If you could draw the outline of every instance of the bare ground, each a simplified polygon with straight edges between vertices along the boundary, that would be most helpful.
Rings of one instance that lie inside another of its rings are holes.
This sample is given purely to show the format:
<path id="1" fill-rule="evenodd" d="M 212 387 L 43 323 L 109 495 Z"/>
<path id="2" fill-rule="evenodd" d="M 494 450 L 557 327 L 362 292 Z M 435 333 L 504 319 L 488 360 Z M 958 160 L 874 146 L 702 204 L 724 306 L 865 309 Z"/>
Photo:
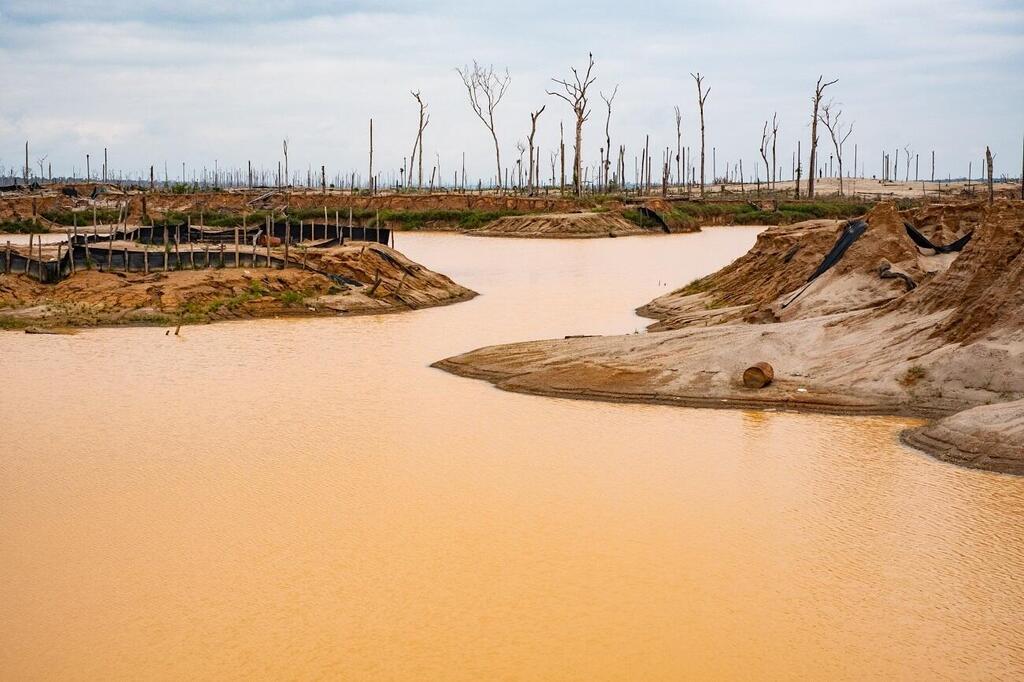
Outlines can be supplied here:
<path id="1" fill-rule="evenodd" d="M 159 325 L 291 315 L 326 315 L 382 313 L 448 304 L 472 298 L 476 293 L 412 261 L 400 253 L 383 245 L 354 243 L 328 249 L 308 249 L 308 265 L 321 271 L 342 276 L 357 284 L 338 284 L 327 276 L 303 268 L 297 261 L 289 269 L 233 268 L 153 272 L 149 274 L 83 271 L 55 285 L 43 285 L 23 275 L 0 275 L 0 328 L 16 329 L 102 326 L 126 324 Z"/>
<path id="2" fill-rule="evenodd" d="M 982 204 L 935 205 L 900 213 L 891 205 L 879 205 L 868 214 L 869 229 L 834 268 L 813 283 L 797 302 L 783 309 L 831 247 L 843 223 L 836 221 L 813 221 L 765 230 L 749 253 L 720 271 L 643 306 L 641 313 L 659 318 L 647 335 L 548 340 L 488 347 L 438 362 L 437 366 L 457 374 L 486 379 L 505 389 L 556 396 L 726 407 L 778 407 L 844 413 L 879 413 L 938 417 L 981 405 L 1011 402 L 1005 410 L 1018 415 L 1024 395 L 1024 203 L 1001 200 L 992 209 Z M 991 420 L 945 431 L 956 448 L 955 434 L 969 434 L 981 452 L 964 442 L 960 452 L 973 452 L 973 465 L 1003 471 L 1018 471 L 1024 452 L 1014 419 Z M 960 255 L 937 255 L 917 249 L 903 231 L 902 219 L 910 219 L 934 242 L 945 243 L 973 229 L 975 236 Z M 762 360 L 774 365 L 776 380 L 764 389 L 746 389 L 740 379 L 745 368 Z M 912 441 L 940 457 L 964 463 L 951 447 L 931 448 L 923 437 Z M 902 277 L 882 278 L 879 270 L 901 272 L 917 285 L 911 292 Z M 1010 454 L 985 449 L 985 443 L 1005 443 Z"/>
<path id="3" fill-rule="evenodd" d="M 482 236 L 503 237 L 551 238 L 596 238 L 651 234 L 652 230 L 643 228 L 625 219 L 619 214 L 608 212 L 581 212 L 577 213 L 552 213 L 502 217 L 477 230 L 473 230 L 470 234 Z"/>

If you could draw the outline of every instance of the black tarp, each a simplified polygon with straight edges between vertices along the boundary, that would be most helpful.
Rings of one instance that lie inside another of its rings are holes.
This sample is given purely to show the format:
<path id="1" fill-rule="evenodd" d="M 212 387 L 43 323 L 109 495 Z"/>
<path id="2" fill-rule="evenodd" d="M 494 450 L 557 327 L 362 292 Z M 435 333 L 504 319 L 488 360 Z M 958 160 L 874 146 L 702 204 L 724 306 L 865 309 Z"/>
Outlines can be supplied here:
<path id="1" fill-rule="evenodd" d="M 973 235 L 973 230 L 946 246 L 934 244 L 911 224 L 905 221 L 904 224 L 906 232 L 911 239 L 918 247 L 926 249 L 931 249 L 938 253 L 949 253 L 961 251 L 971 239 Z"/>
<path id="2" fill-rule="evenodd" d="M 848 222 L 834 245 L 819 265 L 808 278 L 805 285 L 786 303 L 781 307 L 786 308 L 796 300 L 807 288 L 810 284 L 836 264 L 855 241 L 864 234 L 868 226 L 867 222 L 860 220 Z"/>

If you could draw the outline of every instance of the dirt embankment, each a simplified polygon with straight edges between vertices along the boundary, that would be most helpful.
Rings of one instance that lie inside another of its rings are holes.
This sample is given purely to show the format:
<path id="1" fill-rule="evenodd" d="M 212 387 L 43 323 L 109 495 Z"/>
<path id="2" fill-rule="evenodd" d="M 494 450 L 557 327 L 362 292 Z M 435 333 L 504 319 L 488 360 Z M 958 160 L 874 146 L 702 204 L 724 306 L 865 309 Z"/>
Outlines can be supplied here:
<path id="1" fill-rule="evenodd" d="M 609 212 L 588 212 L 586 213 L 549 213 L 502 217 L 471 233 L 475 235 L 501 237 L 552 238 L 589 238 L 612 237 L 659 233 L 660 231 L 642 227 L 625 219 L 620 214 Z"/>
<path id="2" fill-rule="evenodd" d="M 834 244 L 844 224 L 837 221 L 814 221 L 766 230 L 750 252 L 722 270 L 648 304 L 641 311 L 658 319 L 651 329 L 662 331 L 639 336 L 549 340 L 485 348 L 439 362 L 438 366 L 460 374 L 487 379 L 506 389 L 560 396 L 726 407 L 775 406 L 844 413 L 873 413 L 942 416 L 973 407 L 1024 399 L 1024 203 L 1001 201 L 991 208 L 983 204 L 935 205 L 900 213 L 892 205 L 880 205 L 867 214 L 868 228 L 834 267 L 812 283 L 795 302 L 789 303 Z M 1013 438 L 1014 420 L 990 420 L 969 429 L 947 429 L 946 434 L 969 433 L 976 443 L 1007 442 L 1011 455 L 983 451 L 970 458 L 950 454 L 955 450 L 927 448 L 937 456 L 985 468 L 1014 471 L 1012 460 L 1024 463 L 1024 449 Z M 903 229 L 905 217 L 935 243 L 946 244 L 973 230 L 973 238 L 960 254 L 938 254 L 915 247 Z M 775 382 L 762 389 L 746 389 L 740 379 L 745 368 L 762 360 L 775 367 Z M 1014 402 L 1005 408 L 1013 414 L 1021 405 Z"/>
<path id="3" fill-rule="evenodd" d="M 91 207 L 127 209 L 126 220 L 138 223 L 144 216 L 159 219 L 168 213 L 209 214 L 239 214 L 247 210 L 310 210 L 327 208 L 332 221 L 336 210 L 346 214 L 349 208 L 358 211 L 404 211 L 417 212 L 472 211 L 484 213 L 519 212 L 526 213 L 576 210 L 581 204 L 573 198 L 539 196 L 535 197 L 483 194 L 455 194 L 445 193 L 385 194 L 372 196 L 336 191 L 327 192 L 259 189 L 179 194 L 163 191 L 123 191 L 112 186 L 102 186 L 104 190 L 93 202 L 90 198 L 95 185 L 74 185 L 68 187 L 78 193 L 77 197 L 62 195 L 60 186 L 35 194 L 11 194 L 0 197 L 0 221 L 29 219 L 53 212 L 89 206 L 82 216 L 91 220 Z"/>
<path id="4" fill-rule="evenodd" d="M 43 285 L 23 275 L 0 275 L 0 329 L 106 326 L 123 324 L 158 325 L 293 315 L 325 315 L 382 313 L 448 304 L 472 298 L 476 293 L 412 261 L 400 253 L 380 244 L 354 244 L 324 249 L 307 249 L 307 269 L 302 268 L 301 257 L 292 256 L 292 266 L 286 269 L 232 268 L 154 272 L 149 274 L 82 271 L 55 285 Z M 320 272 L 338 275 L 356 284 L 340 284 Z"/>
<path id="5" fill-rule="evenodd" d="M 905 431 L 902 435 L 903 441 L 912 446 L 932 453 L 939 458 L 966 466 L 1024 475 L 1024 400 L 975 407 L 946 417 L 921 427 Z"/>

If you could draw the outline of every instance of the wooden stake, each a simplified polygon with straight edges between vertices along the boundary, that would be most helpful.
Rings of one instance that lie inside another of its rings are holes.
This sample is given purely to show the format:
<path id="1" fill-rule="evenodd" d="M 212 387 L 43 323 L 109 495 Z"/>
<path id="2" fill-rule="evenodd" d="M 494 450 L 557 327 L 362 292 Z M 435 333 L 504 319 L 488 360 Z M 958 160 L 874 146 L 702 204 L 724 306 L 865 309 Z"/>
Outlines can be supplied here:
<path id="1" fill-rule="evenodd" d="M 70 256 L 70 263 L 69 274 L 75 274 L 74 251 L 74 243 L 72 239 L 72 235 L 70 230 L 67 230 L 68 247 Z"/>
<path id="2" fill-rule="evenodd" d="M 284 257 L 282 267 L 282 269 L 286 269 L 289 255 L 289 243 L 291 234 L 290 231 L 290 220 L 286 217 L 285 224 L 285 232 L 283 242 L 283 249 Z"/>

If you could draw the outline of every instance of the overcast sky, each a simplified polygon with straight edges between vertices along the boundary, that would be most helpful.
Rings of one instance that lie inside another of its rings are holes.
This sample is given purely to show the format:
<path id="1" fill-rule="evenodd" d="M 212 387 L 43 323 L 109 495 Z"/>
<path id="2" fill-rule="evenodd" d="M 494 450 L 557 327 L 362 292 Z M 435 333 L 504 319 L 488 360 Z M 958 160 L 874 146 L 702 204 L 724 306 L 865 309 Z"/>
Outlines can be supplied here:
<path id="1" fill-rule="evenodd" d="M 167 163 L 172 177 L 205 166 L 277 165 L 283 137 L 289 138 L 292 169 L 327 164 L 328 174 L 366 170 L 367 120 L 374 117 L 376 167 L 396 170 L 411 150 L 416 130 L 416 105 L 408 91 L 420 89 L 432 115 L 424 138 L 428 161 L 438 153 L 447 180 L 465 153 L 470 177 L 493 175 L 488 131 L 472 115 L 455 67 L 475 59 L 509 69 L 513 82 L 496 118 L 505 160 L 511 163 L 529 128 L 529 110 L 548 105 L 538 124 L 543 165 L 557 142 L 559 121 L 571 129 L 571 112 L 565 102 L 544 94 L 552 76 L 565 77 L 571 65 L 584 66 L 588 50 L 595 54 L 597 80 L 584 141 L 585 161 L 594 165 L 603 142 L 604 106 L 596 91 L 620 87 L 611 123 L 613 145 L 626 144 L 630 176 L 633 155 L 650 133 L 654 150 L 675 144 L 673 105 L 680 105 L 684 118 L 684 146 L 699 144 L 695 88 L 689 73 L 701 70 L 712 90 L 706 106 L 708 148 L 716 146 L 719 168 L 742 157 L 748 177 L 756 160 L 764 118 L 779 112 L 779 162 L 787 172 L 799 137 L 806 157 L 812 87 L 820 73 L 840 81 L 826 92 L 855 124 L 845 155 L 850 166 L 854 142 L 869 175 L 879 172 L 881 150 L 908 147 L 921 154 L 922 178 L 932 149 L 937 153 L 937 175 L 965 175 L 969 160 L 977 167 L 988 143 L 996 154 L 996 174 L 1019 175 L 1024 118 L 1024 5 L 1018 0 L 864 0 L 846 3 L 750 0 L 723 2 L 589 0 L 585 3 L 400 0 L 377 2 L 250 2 L 111 0 L 0 0 L 0 165 L 21 166 L 25 139 L 30 141 L 32 162 L 46 154 L 55 174 L 84 170 L 86 152 L 97 160 L 109 146 L 112 168 L 138 172 Z"/>

